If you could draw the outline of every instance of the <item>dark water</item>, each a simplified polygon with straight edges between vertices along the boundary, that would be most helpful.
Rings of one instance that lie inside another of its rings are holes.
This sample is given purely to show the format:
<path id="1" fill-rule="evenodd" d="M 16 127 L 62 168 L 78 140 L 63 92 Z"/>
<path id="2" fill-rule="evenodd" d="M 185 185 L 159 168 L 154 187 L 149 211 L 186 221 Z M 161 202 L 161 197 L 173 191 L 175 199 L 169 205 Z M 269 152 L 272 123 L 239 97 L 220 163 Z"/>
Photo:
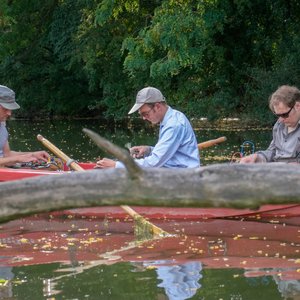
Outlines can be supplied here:
<path id="1" fill-rule="evenodd" d="M 282 221 L 279 217 L 263 220 L 162 220 L 158 225 L 179 236 L 135 244 L 131 220 L 115 218 L 110 219 L 94 217 L 78 216 L 69 213 L 60 215 L 38 215 L 2 224 L 0 231 L 0 299 L 172 299 L 215 299 L 220 300 L 273 299 L 300 299 L 300 230 L 297 219 L 286 219 Z M 82 132 L 82 128 L 90 128 L 119 146 L 147 144 L 155 144 L 157 135 L 157 128 L 148 127 L 143 124 L 102 124 L 95 120 L 79 120 L 75 121 L 38 122 L 9 121 L 10 143 L 12 150 L 35 150 L 44 148 L 36 139 L 36 134 L 41 134 L 72 158 L 82 161 L 93 160 L 100 156 L 109 156 L 95 146 Z M 235 130 L 198 126 L 195 130 L 199 142 L 223 136 L 227 136 L 227 141 L 217 146 L 203 150 L 201 154 L 202 164 L 221 162 L 229 163 L 233 154 L 239 151 L 244 141 L 254 141 L 256 149 L 263 149 L 270 143 L 271 129 Z M 252 151 L 251 147 L 246 147 L 246 151 Z"/>
<path id="2" fill-rule="evenodd" d="M 37 134 L 41 134 L 69 156 L 75 159 L 83 161 L 94 161 L 97 157 L 110 156 L 98 148 L 82 131 L 83 128 L 91 129 L 119 146 L 124 147 L 129 143 L 133 146 L 136 145 L 153 145 L 157 142 L 158 128 L 148 125 L 143 122 L 118 124 L 114 123 L 101 123 L 97 120 L 75 120 L 71 121 L 55 121 L 51 122 L 47 121 L 43 122 L 13 121 L 9 121 L 10 141 L 11 149 L 24 151 L 28 149 L 43 149 L 43 146 L 36 139 Z M 252 141 L 256 149 L 265 149 L 271 140 L 271 132 L 270 128 L 260 128 L 248 130 L 220 128 L 213 128 L 205 124 L 194 127 L 197 138 L 199 143 L 222 136 L 226 137 L 227 141 L 219 145 L 203 150 L 201 154 L 202 164 L 221 162 L 230 162 L 231 158 L 233 154 L 240 151 L 242 144 L 246 141 Z M 252 147 L 246 147 L 245 151 L 251 151 Z"/>
<path id="3" fill-rule="evenodd" d="M 157 270 L 150 270 L 136 271 L 132 263 L 121 263 L 108 266 L 104 265 L 85 272 L 81 274 L 68 277 L 55 284 L 48 279 L 42 281 L 41 278 L 55 276 L 59 265 L 55 264 L 14 268 L 14 274 L 24 282 L 13 286 L 12 293 L 15 298 L 10 299 L 120 299 L 200 299 L 257 299 L 258 295 L 263 299 L 285 299 L 280 294 L 276 280 L 272 276 L 268 276 L 256 278 L 245 278 L 242 271 L 239 269 L 234 270 L 230 269 L 201 270 L 194 283 L 192 291 L 185 291 L 185 284 L 180 288 L 178 281 L 170 286 L 171 291 L 162 287 L 162 280 L 158 278 Z M 177 265 L 178 268 L 190 265 L 187 263 L 184 265 Z M 181 288 L 182 292 L 175 291 Z"/>

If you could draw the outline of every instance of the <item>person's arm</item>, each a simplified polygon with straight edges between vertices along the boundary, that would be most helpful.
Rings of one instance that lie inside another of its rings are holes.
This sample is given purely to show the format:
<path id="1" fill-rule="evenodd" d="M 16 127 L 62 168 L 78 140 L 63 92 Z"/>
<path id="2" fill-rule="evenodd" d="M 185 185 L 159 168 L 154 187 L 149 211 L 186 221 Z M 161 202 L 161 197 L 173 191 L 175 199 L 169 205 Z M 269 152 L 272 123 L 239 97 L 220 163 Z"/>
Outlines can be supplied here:
<path id="1" fill-rule="evenodd" d="M 267 150 L 261 151 L 255 152 L 255 153 L 241 158 L 240 163 L 261 163 L 272 162 L 274 158 L 276 150 L 274 141 L 272 140 Z"/>
<path id="2" fill-rule="evenodd" d="M 180 130 L 170 127 L 162 133 L 160 138 L 157 144 L 153 148 L 148 146 L 136 146 L 135 148 L 143 147 L 140 150 L 139 155 L 143 156 L 149 154 L 149 155 L 144 158 L 140 159 L 135 159 L 135 162 L 142 167 L 160 167 L 164 165 L 174 154 L 177 150 L 179 146 L 181 141 L 180 134 Z M 122 162 L 118 161 L 111 160 L 111 159 L 104 158 L 96 162 L 96 168 L 124 168 L 124 164 Z"/>
<path id="3" fill-rule="evenodd" d="M 166 162 L 172 158 L 177 151 L 181 143 L 184 132 L 184 127 L 180 124 L 170 126 L 166 126 L 162 129 L 158 143 L 153 147 L 150 154 L 144 158 L 135 160 L 136 163 L 142 167 L 149 168 L 162 167 Z M 122 167 L 122 163 L 117 162 L 116 167 Z"/>
<path id="4" fill-rule="evenodd" d="M 241 158 L 240 163 L 263 163 L 270 162 L 274 161 L 274 157 L 276 153 L 276 148 L 275 141 L 277 137 L 278 139 L 278 127 L 280 124 L 278 121 L 274 126 L 272 131 L 272 135 L 273 137 L 271 142 L 266 150 L 258 151 L 253 154 Z"/>
<path id="5" fill-rule="evenodd" d="M 99 168 L 103 169 L 108 168 L 124 168 L 124 167 L 123 163 L 111 159 L 105 158 L 104 158 L 97 161 L 96 164 L 95 168 Z M 138 158 L 150 155 L 152 147 L 150 146 L 135 146 L 129 149 L 132 157 L 134 158 Z"/>
<path id="6" fill-rule="evenodd" d="M 255 153 L 250 155 L 249 155 L 241 158 L 240 163 L 253 163 L 266 162 L 266 159 L 262 156 L 257 153 Z"/>
<path id="7" fill-rule="evenodd" d="M 133 158 L 142 158 L 146 156 L 149 156 L 152 150 L 152 148 L 151 146 L 147 146 L 143 145 L 144 146 L 135 146 L 131 148 L 130 149 L 130 153 Z"/>
<path id="8" fill-rule="evenodd" d="M 273 139 L 270 144 L 268 148 L 266 150 L 262 151 L 258 151 L 256 152 L 258 159 L 257 163 L 258 162 L 270 162 L 274 161 L 274 157 L 276 153 L 276 148 L 275 144 L 274 139 Z"/>
<path id="9" fill-rule="evenodd" d="M 18 152 L 10 150 L 9 143 L 7 142 L 4 147 L 3 150 L 3 157 L 0 158 L 0 166 L 9 166 L 13 165 L 17 163 L 28 162 L 33 162 L 41 160 L 43 161 L 47 161 L 50 156 L 46 151 L 25 152 Z"/>
<path id="10" fill-rule="evenodd" d="M 103 169 L 108 168 L 115 168 L 116 166 L 116 161 L 112 160 L 113 159 L 104 158 L 99 160 L 96 163 L 96 164 L 95 168 L 99 168 Z"/>

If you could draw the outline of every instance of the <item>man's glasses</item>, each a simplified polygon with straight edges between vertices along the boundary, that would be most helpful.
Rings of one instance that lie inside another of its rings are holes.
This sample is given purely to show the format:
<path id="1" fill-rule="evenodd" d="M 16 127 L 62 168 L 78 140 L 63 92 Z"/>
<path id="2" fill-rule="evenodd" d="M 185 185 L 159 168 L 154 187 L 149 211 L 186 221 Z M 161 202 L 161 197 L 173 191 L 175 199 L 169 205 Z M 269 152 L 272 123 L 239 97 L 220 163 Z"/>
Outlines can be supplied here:
<path id="1" fill-rule="evenodd" d="M 279 114 L 274 113 L 274 115 L 275 115 L 279 118 L 284 118 L 284 119 L 288 118 L 290 113 L 294 107 L 294 104 L 287 112 Z"/>
<path id="2" fill-rule="evenodd" d="M 139 112 L 140 117 L 144 118 L 148 118 L 150 113 L 154 108 L 154 106 L 147 111 L 143 112 Z"/>

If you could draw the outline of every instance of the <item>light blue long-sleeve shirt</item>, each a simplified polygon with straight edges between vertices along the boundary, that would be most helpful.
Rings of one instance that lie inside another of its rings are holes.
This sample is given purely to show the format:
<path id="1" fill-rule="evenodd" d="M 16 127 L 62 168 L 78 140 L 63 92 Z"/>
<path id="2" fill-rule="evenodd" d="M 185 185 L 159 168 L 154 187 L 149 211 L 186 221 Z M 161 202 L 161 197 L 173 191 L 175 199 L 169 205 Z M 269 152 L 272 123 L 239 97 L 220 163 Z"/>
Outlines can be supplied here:
<path id="1" fill-rule="evenodd" d="M 151 147 L 151 152 L 147 157 L 140 159 L 135 159 L 135 162 L 142 167 L 147 168 L 154 168 L 158 167 L 171 168 L 196 168 L 200 166 L 200 157 L 196 138 L 190 123 L 184 114 L 169 107 L 160 125 L 159 135 L 159 139 L 157 143 L 154 147 Z M 116 168 L 120 168 L 125 166 L 120 162 L 116 162 Z"/>

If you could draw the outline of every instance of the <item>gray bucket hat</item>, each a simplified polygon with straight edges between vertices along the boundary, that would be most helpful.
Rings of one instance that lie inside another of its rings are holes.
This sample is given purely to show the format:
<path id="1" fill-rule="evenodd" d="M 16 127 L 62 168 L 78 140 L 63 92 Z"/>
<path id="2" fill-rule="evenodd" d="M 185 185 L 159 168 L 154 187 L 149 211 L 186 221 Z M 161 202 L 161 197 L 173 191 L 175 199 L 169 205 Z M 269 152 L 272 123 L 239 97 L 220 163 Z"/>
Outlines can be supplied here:
<path id="1" fill-rule="evenodd" d="M 136 98 L 136 102 L 134 106 L 131 109 L 128 114 L 131 114 L 135 112 L 145 104 L 148 103 L 165 102 L 165 98 L 162 94 L 157 88 L 151 87 L 147 87 L 145 88 L 144 88 L 138 92 Z"/>
<path id="2" fill-rule="evenodd" d="M 20 107 L 15 101 L 15 92 L 7 87 L 6 86 L 0 85 L 0 105 L 4 107 L 5 109 L 12 110 L 19 109 Z"/>

